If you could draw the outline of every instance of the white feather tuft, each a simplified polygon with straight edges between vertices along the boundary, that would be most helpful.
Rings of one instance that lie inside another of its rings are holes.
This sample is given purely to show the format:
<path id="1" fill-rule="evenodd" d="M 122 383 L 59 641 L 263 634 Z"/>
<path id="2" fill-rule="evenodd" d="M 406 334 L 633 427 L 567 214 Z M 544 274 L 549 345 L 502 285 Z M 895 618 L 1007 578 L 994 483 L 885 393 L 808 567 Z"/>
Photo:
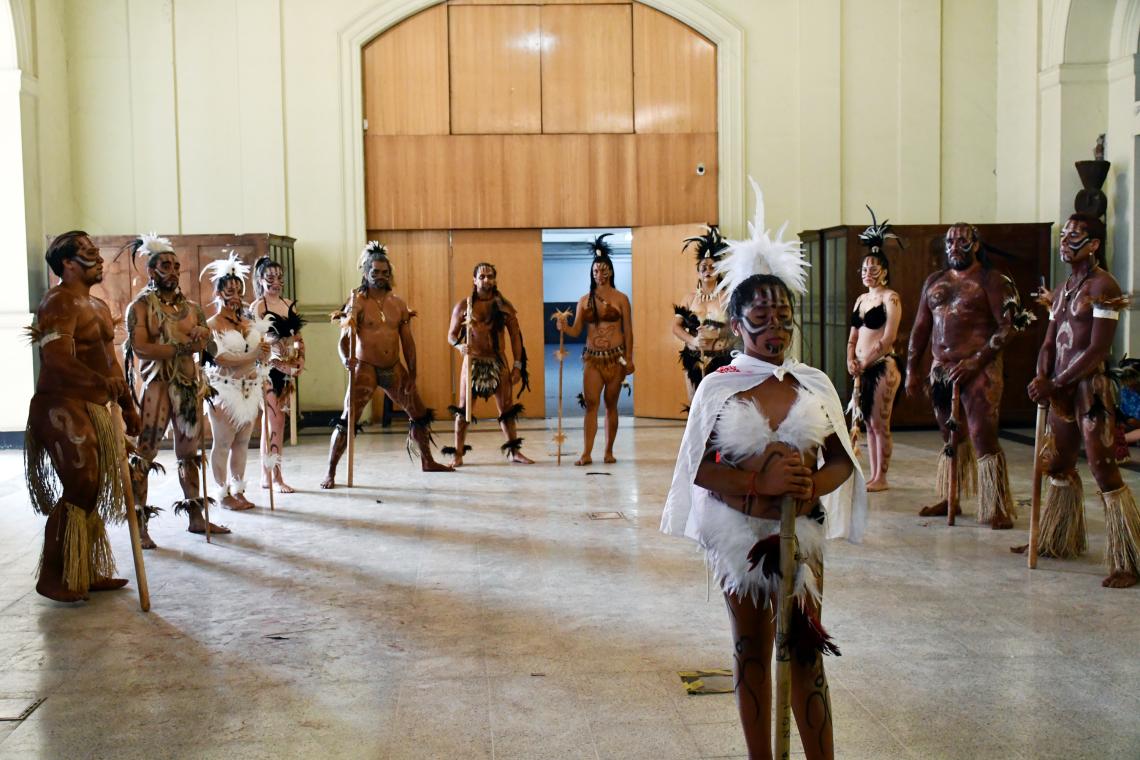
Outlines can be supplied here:
<path id="1" fill-rule="evenodd" d="M 142 233 L 139 237 L 141 244 L 137 250 L 137 254 L 142 255 L 168 252 L 173 253 L 174 249 L 170 240 L 164 237 L 159 237 L 156 232 L 152 231 L 148 233 Z"/>
<path id="2" fill-rule="evenodd" d="M 763 452 L 774 438 L 774 434 L 766 417 L 751 400 L 740 398 L 732 398 L 725 403 L 715 424 L 711 440 L 712 444 L 729 464 L 733 464 Z"/>
<path id="3" fill-rule="evenodd" d="M 370 260 L 373 255 L 387 256 L 387 247 L 375 239 L 367 242 L 362 250 L 358 265 L 358 269 L 363 269 Z"/>
<path id="4" fill-rule="evenodd" d="M 226 276 L 234 276 L 241 281 L 243 294 L 245 290 L 245 280 L 251 270 L 250 266 L 243 263 L 235 251 L 230 250 L 227 259 L 219 259 L 211 262 L 205 266 L 202 273 L 202 277 L 208 276 L 213 283 Z"/>
<path id="5" fill-rule="evenodd" d="M 262 457 L 262 465 L 264 469 L 273 470 L 281 464 L 282 460 L 281 455 L 271 453 Z"/>
<path id="6" fill-rule="evenodd" d="M 773 239 L 765 226 L 763 194 L 755 180 L 748 177 L 756 196 L 756 208 L 753 220 L 748 223 L 749 239 L 740 241 L 729 240 L 725 258 L 716 265 L 717 274 L 723 276 L 717 290 L 730 293 L 747 278 L 759 274 L 773 275 L 778 278 L 795 294 L 803 294 L 806 290 L 808 262 L 804 260 L 802 246 L 798 240 L 782 240 L 788 223 L 784 221 Z"/>

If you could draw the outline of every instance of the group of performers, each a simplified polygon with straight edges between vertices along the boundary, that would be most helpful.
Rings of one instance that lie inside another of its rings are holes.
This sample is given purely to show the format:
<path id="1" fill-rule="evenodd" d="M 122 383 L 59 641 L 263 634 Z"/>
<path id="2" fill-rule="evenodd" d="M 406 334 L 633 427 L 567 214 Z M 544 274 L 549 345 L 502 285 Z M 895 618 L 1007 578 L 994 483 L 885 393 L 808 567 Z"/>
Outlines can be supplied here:
<path id="1" fill-rule="evenodd" d="M 806 295 L 806 263 L 799 243 L 767 232 L 761 193 L 753 182 L 758 206 L 747 240 L 725 240 L 714 225 L 682 246 L 696 255 L 697 287 L 673 315 L 691 405 L 660 529 L 698 541 L 724 595 L 731 620 L 738 705 L 750 753 L 761 755 L 772 741 L 770 664 L 775 649 L 791 680 L 786 696 L 809 758 L 833 755 L 830 702 L 822 655 L 839 652 L 820 624 L 824 539 L 860 540 L 865 529 L 868 492 L 885 491 L 892 450 L 889 418 L 901 385 L 911 397 L 928 391 L 944 444 L 938 461 L 938 502 L 921 514 L 954 516 L 958 494 L 978 494 L 977 522 L 1006 530 L 1017 516 L 998 430 L 1003 351 L 1032 320 L 1010 278 L 994 268 L 976 228 L 956 223 L 946 232 L 945 267 L 926 278 L 919 300 L 905 365 L 895 351 L 904 304 L 891 286 L 887 242 L 898 239 L 887 222 L 873 222 L 861 235 L 863 293 L 854 301 L 846 364 L 853 378 L 852 421 L 866 432 L 870 479 L 864 479 L 838 394 L 824 373 L 787 356 L 794 329 L 795 299 Z M 24 454 L 33 506 L 48 517 L 37 591 L 67 603 L 127 583 L 116 577 L 105 525 L 124 518 L 124 500 L 136 505 L 142 548 L 155 548 L 146 524 L 160 509 L 148 503 L 148 482 L 161 440 L 171 431 L 182 496 L 173 506 L 194 533 L 229 533 L 209 520 L 208 478 L 223 507 L 237 511 L 255 506 L 246 495 L 246 454 L 259 411 L 264 409 L 261 485 L 289 493 L 280 468 L 285 419 L 306 354 L 296 304 L 282 296 L 284 270 L 267 257 L 249 267 L 233 254 L 204 268 L 215 294 L 213 316 L 180 292 L 180 261 L 169 239 L 143 234 L 130 250 L 146 266 L 147 284 L 126 309 L 125 373 L 114 353 L 114 315 L 90 290 L 103 279 L 103 258 L 87 233 L 73 230 L 54 239 L 45 257 L 60 282 L 44 296 L 29 334 L 40 352 L 41 370 L 30 410 Z M 1114 459 L 1115 392 L 1107 361 L 1120 312 L 1129 302 L 1103 264 L 1104 224 L 1095 217 L 1074 213 L 1063 228 L 1059 250 L 1071 273 L 1061 288 L 1036 294 L 1051 319 L 1028 395 L 1049 411 L 1041 458 L 1047 481 L 1038 553 L 1070 558 L 1087 550 L 1083 488 L 1075 466 L 1082 442 L 1106 512 L 1106 587 L 1128 587 L 1140 580 L 1140 511 Z M 494 399 L 508 461 L 528 465 L 516 423 L 524 408 L 515 398 L 528 387 L 528 362 L 516 308 L 499 290 L 493 263 L 475 265 L 471 293 L 452 309 L 447 339 L 463 357 L 452 445 L 441 449 L 452 463 L 437 462 L 432 454 L 434 414 L 417 393 L 417 359 L 409 306 L 394 293 L 395 277 L 385 246 L 370 241 L 358 262 L 363 279 L 334 317 L 340 325 L 339 355 L 350 377 L 342 413 L 332 434 L 324 489 L 333 488 L 339 463 L 366 404 L 379 389 L 409 415 L 408 450 L 426 472 L 448 472 L 463 466 L 474 398 Z M 615 287 L 612 254 L 603 234 L 591 243 L 590 287 L 574 311 L 556 315 L 557 329 L 573 338 L 587 331 L 583 359 L 584 440 L 578 466 L 591 463 L 599 406 L 605 405 L 605 462 L 613 462 L 619 390 L 634 368 L 630 299 Z M 203 451 L 205 415 L 213 437 L 210 453 Z M 250 274 L 257 299 L 244 304 Z M 933 359 L 929 372 L 922 371 L 928 347 Z"/>

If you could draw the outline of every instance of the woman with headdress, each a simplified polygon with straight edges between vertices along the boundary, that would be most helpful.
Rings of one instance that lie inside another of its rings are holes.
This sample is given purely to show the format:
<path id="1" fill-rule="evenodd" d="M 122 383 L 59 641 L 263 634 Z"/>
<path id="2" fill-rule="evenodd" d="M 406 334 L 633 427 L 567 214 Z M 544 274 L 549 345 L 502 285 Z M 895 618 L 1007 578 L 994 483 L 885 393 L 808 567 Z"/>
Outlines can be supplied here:
<path id="1" fill-rule="evenodd" d="M 269 382 L 265 390 L 265 404 L 268 417 L 268 437 L 263 437 L 261 445 L 262 465 L 262 488 L 268 488 L 272 479 L 281 493 L 293 493 L 294 489 L 283 481 L 281 462 L 286 416 L 295 391 L 296 379 L 305 366 L 305 346 L 301 331 L 304 321 L 296 311 L 296 302 L 282 297 L 284 285 L 284 269 L 280 263 L 265 256 L 258 259 L 254 266 L 255 293 L 258 297 L 249 308 L 254 317 L 268 319 L 268 331 L 265 336 L 271 348 L 268 377 Z"/>
<path id="2" fill-rule="evenodd" d="M 245 470 L 248 446 L 262 400 L 263 384 L 268 373 L 265 363 L 270 354 L 270 345 L 264 339 L 269 320 L 253 320 L 244 307 L 245 279 L 251 268 L 239 260 L 236 253 L 230 252 L 228 258 L 212 262 L 205 267 L 202 276 L 209 276 L 213 284 L 217 311 L 207 322 L 216 348 L 206 372 L 213 394 L 207 409 L 213 439 L 209 459 L 214 480 L 221 492 L 221 504 L 229 510 L 246 510 L 256 506 L 245 497 Z"/>
<path id="3" fill-rule="evenodd" d="M 707 562 L 725 596 L 733 632 L 736 699 L 750 757 L 771 756 L 773 683 L 770 673 L 775 634 L 774 613 L 780 577 L 780 505 L 788 497 L 797 502 L 795 529 L 798 546 L 789 639 L 792 705 L 807 758 L 833 758 L 831 711 L 822 654 L 839 653 L 820 624 L 824 538 L 861 539 L 866 515 L 865 485 L 855 459 L 838 395 L 825 373 L 785 356 L 793 332 L 794 298 L 805 293 L 806 267 L 798 241 L 782 241 L 783 226 L 772 239 L 764 226 L 762 195 L 753 181 L 758 205 L 749 240 L 731 242 L 725 259 L 716 268 L 724 277 L 720 287 L 730 295 L 728 316 L 732 331 L 742 338 L 743 350 L 726 366 L 704 378 L 694 395 L 661 525 L 662 532 L 694 539 L 705 549 Z"/>
<path id="4" fill-rule="evenodd" d="M 869 206 L 873 222 L 859 236 L 860 243 L 867 249 L 861 261 L 861 280 L 868 291 L 857 298 L 851 317 L 851 327 L 847 350 L 847 365 L 849 373 L 857 380 L 857 393 L 853 394 L 850 408 L 853 418 L 866 433 L 871 476 L 867 484 L 867 491 L 883 491 L 889 488 L 886 477 L 893 448 L 890 427 L 890 420 L 897 393 L 902 384 L 905 365 L 898 357 L 894 348 L 902 313 L 901 301 L 897 292 L 889 289 L 889 264 L 885 251 L 886 240 L 891 239 L 902 241 L 892 230 L 887 220 L 879 224 Z"/>
<path id="5" fill-rule="evenodd" d="M 572 337 L 577 337 L 585 328 L 587 332 L 586 346 L 583 351 L 583 399 L 585 407 L 583 453 L 574 464 L 582 466 L 592 463 L 592 449 L 597 429 L 597 413 L 600 402 L 604 400 L 606 412 L 606 438 L 604 459 L 606 463 L 617 462 L 612 452 L 618 426 L 618 401 L 624 378 L 634 372 L 631 312 L 629 298 L 614 287 L 614 267 L 611 256 L 612 250 L 605 240 L 612 232 L 597 237 L 590 245 L 592 257 L 590 291 L 578 300 L 573 324 L 567 324 L 563 316 L 557 318 L 557 328 Z"/>
<path id="6" fill-rule="evenodd" d="M 736 342 L 728 323 L 726 312 L 727 295 L 717 288 L 721 278 L 716 274 L 716 265 L 723 257 L 727 246 L 716 225 L 708 225 L 706 234 L 686 239 L 682 251 L 693 249 L 696 258 L 697 286 L 682 305 L 675 305 L 672 332 L 684 344 L 680 351 L 680 361 L 684 370 L 689 400 L 704 376 L 729 362 Z"/>

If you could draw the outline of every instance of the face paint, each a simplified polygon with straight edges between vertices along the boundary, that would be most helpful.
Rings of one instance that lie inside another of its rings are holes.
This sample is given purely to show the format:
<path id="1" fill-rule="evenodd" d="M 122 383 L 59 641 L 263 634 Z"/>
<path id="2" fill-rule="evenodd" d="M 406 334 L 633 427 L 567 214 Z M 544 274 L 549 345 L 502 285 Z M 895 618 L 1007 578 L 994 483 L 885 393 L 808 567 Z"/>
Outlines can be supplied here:
<path id="1" fill-rule="evenodd" d="M 389 290 L 391 281 L 391 270 L 390 265 L 386 262 L 378 261 L 374 261 L 368 272 L 367 278 L 371 287 L 383 290 Z"/>
<path id="2" fill-rule="evenodd" d="M 746 353 L 752 356 L 774 363 L 782 363 L 784 352 L 792 336 L 794 322 L 791 304 L 785 292 L 780 288 L 768 286 L 757 289 L 752 302 L 744 311 L 742 316 L 733 320 L 733 325 L 742 336 Z"/>
<path id="3" fill-rule="evenodd" d="M 949 266 L 956 271 L 963 271 L 972 266 L 975 260 L 975 252 L 978 244 L 971 229 L 967 227 L 951 227 L 946 236 L 946 255 Z"/>
<path id="4" fill-rule="evenodd" d="M 497 278 L 495 270 L 490 267 L 480 267 L 474 279 L 474 283 L 478 291 L 484 295 L 489 295 L 495 291 Z"/>
<path id="5" fill-rule="evenodd" d="M 1060 242 L 1060 258 L 1067 263 L 1076 263 L 1092 255 L 1091 251 L 1085 252 L 1086 245 L 1094 239 L 1089 235 L 1086 225 L 1081 222 L 1068 221 L 1062 231 Z"/>

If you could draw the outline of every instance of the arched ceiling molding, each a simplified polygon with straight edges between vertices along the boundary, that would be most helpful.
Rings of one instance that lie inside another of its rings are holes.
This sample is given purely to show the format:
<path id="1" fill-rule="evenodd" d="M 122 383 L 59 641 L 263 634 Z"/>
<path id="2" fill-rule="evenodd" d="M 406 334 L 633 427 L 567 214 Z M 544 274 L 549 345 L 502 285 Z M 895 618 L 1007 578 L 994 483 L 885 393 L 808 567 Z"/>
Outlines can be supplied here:
<path id="1" fill-rule="evenodd" d="M 14 21 L 14 10 L 12 4 L 19 0 L 1 0 L 0 5 L 0 71 L 6 71 L 20 68 Z"/>
<path id="2" fill-rule="evenodd" d="M 15 43 L 14 51 L 5 50 L 6 46 L 0 45 L 0 69 L 18 69 L 22 71 L 25 79 L 36 77 L 32 16 L 33 10 L 30 0 L 0 0 L 0 36 L 7 37 L 9 28 Z"/>
<path id="3" fill-rule="evenodd" d="M 1046 0 L 1043 4 L 1042 29 L 1040 69 L 1044 71 L 1057 67 L 1064 63 L 1065 44 L 1070 8 L 1074 0 Z"/>
<path id="4" fill-rule="evenodd" d="M 1065 30 L 1064 57 L 1062 64 L 1081 63 L 1103 63 L 1110 60 L 1110 45 L 1111 27 L 1117 3 L 1112 0 L 1071 0 Z"/>
<path id="5" fill-rule="evenodd" d="M 1110 42 L 1110 60 L 1116 60 L 1135 55 L 1138 51 L 1138 41 L 1140 41 L 1140 0 L 1117 0 L 1115 11 L 1112 23 L 1112 38 Z"/>
<path id="6" fill-rule="evenodd" d="M 729 234 L 744 231 L 745 210 L 744 179 L 744 126 L 743 31 L 737 24 L 699 0 L 642 0 L 645 4 L 671 16 L 705 36 L 717 46 L 719 210 L 721 227 Z M 345 240 L 351 246 L 363 241 L 366 231 L 364 187 L 363 108 L 363 82 L 361 51 L 369 41 L 406 18 L 438 4 L 441 0 L 381 0 L 344 27 L 339 34 L 342 130 L 342 151 L 345 211 Z"/>

